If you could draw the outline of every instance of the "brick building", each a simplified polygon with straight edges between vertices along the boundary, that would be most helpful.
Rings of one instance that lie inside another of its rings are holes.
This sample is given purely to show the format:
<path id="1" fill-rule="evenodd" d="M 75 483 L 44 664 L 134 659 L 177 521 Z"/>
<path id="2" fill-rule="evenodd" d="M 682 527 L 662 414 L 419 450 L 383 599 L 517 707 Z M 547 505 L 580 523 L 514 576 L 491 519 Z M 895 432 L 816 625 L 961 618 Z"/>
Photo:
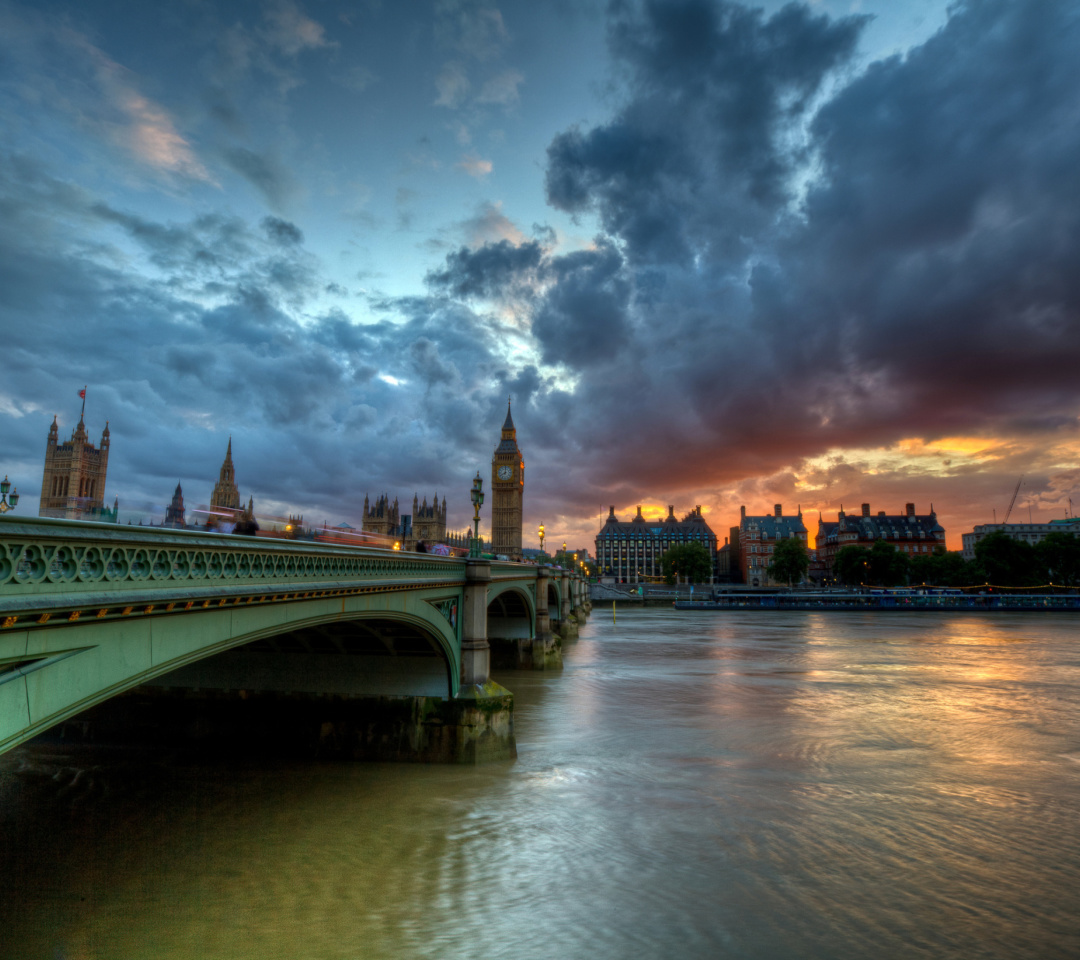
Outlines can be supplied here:
<path id="1" fill-rule="evenodd" d="M 819 559 L 827 577 L 832 578 L 836 554 L 844 547 L 851 545 L 868 548 L 877 540 L 883 540 L 909 556 L 932 553 L 937 548 L 945 548 L 945 530 L 938 521 L 932 505 L 930 514 L 917 516 L 914 503 L 907 503 L 901 515 L 887 515 L 883 510 L 872 516 L 869 504 L 863 503 L 860 515 L 847 515 L 841 507 L 837 522 L 825 522 L 819 519 L 816 544 Z"/>
<path id="2" fill-rule="evenodd" d="M 807 544 L 808 533 L 799 507 L 795 516 L 783 516 L 782 505 L 776 504 L 772 515 L 748 516 L 744 505 L 740 509 L 740 525 L 731 528 L 730 537 L 732 548 L 732 569 L 737 572 L 744 584 L 753 588 L 771 584 L 767 569 L 772 559 L 773 548 L 778 540 L 794 537 Z"/>

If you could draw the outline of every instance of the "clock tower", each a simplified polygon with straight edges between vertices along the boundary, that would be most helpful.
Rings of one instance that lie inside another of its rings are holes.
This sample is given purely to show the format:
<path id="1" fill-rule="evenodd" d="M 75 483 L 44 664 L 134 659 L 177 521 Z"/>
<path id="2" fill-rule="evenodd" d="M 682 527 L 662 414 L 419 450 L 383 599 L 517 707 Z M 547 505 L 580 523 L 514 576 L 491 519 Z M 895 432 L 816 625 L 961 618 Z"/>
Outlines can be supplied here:
<path id="1" fill-rule="evenodd" d="M 512 419 L 508 400 L 508 411 L 501 433 L 501 440 L 494 453 L 492 463 L 492 551 L 497 555 L 504 555 L 519 562 L 522 558 L 522 515 L 524 476 L 524 463 L 516 441 L 516 430 Z"/>

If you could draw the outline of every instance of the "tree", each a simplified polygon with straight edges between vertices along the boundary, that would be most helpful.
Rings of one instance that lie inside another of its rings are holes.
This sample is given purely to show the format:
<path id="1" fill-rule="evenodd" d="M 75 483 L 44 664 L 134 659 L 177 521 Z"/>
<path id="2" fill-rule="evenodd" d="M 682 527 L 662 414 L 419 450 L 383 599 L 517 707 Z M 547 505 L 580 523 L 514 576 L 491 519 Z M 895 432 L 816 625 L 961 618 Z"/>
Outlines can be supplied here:
<path id="1" fill-rule="evenodd" d="M 932 554 L 919 554 L 911 558 L 909 566 L 909 582 L 913 584 L 924 584 L 938 586 L 966 586 L 976 582 L 976 577 L 969 564 L 958 551 L 948 552 L 938 546 Z"/>
<path id="2" fill-rule="evenodd" d="M 907 584 L 908 568 L 908 558 L 893 545 L 883 540 L 876 540 L 869 551 L 868 568 L 870 581 L 884 587 L 898 586 Z"/>
<path id="3" fill-rule="evenodd" d="M 687 544 L 679 544 L 672 547 L 660 557 L 665 583 L 674 584 L 679 577 L 691 583 L 706 582 L 712 573 L 713 562 L 708 550 L 704 545 L 698 542 L 692 542 Z"/>
<path id="4" fill-rule="evenodd" d="M 1035 585 L 1038 581 L 1037 556 L 1031 544 L 1013 538 L 1003 531 L 994 531 L 975 544 L 975 570 L 976 582 L 980 581 L 999 586 L 1022 586 Z"/>
<path id="5" fill-rule="evenodd" d="M 1052 532 L 1036 545 L 1034 549 L 1039 568 L 1039 579 L 1044 582 L 1066 585 L 1074 585 L 1080 582 L 1080 538 L 1070 533 Z"/>
<path id="6" fill-rule="evenodd" d="M 772 560 L 768 567 L 768 574 L 773 580 L 785 582 L 790 586 L 796 581 L 804 577 L 809 567 L 809 556 L 804 543 L 798 537 L 788 537 L 778 541 L 773 549 Z"/>
<path id="7" fill-rule="evenodd" d="M 839 580 L 849 585 L 856 585 L 866 582 L 868 578 L 867 567 L 867 552 L 864 548 L 853 545 L 847 545 L 839 550 L 834 560 L 833 573 Z"/>
<path id="8" fill-rule="evenodd" d="M 882 586 L 895 586 L 905 584 L 907 580 L 908 564 L 906 556 L 898 551 L 894 546 L 883 540 L 876 540 L 869 550 L 855 545 L 848 545 L 839 551 L 834 562 L 834 572 L 838 578 L 851 585 L 872 583 Z"/>

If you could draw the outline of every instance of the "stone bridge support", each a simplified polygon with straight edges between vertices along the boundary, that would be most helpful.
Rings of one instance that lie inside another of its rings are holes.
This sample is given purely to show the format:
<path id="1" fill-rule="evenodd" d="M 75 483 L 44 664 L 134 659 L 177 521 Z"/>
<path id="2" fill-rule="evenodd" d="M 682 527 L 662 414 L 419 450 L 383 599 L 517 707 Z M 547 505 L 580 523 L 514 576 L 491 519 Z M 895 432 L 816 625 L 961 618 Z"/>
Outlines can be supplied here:
<path id="1" fill-rule="evenodd" d="M 532 646 L 532 665 L 534 669 L 544 669 L 562 665 L 561 645 L 552 633 L 548 601 L 548 590 L 551 567 L 541 564 L 537 569 L 536 594 L 536 619 L 535 634 Z"/>
<path id="2" fill-rule="evenodd" d="M 561 630 L 563 639 L 575 639 L 578 635 L 578 623 L 573 614 L 573 606 L 571 598 L 572 582 L 570 572 L 564 568 L 561 572 Z"/>
<path id="3" fill-rule="evenodd" d="M 518 568 L 518 576 L 507 577 L 505 567 L 496 571 L 488 593 L 487 626 L 492 666 L 497 670 L 527 670 L 556 668 L 562 665 L 561 642 L 553 633 L 549 615 L 550 567 L 542 566 Z"/>
<path id="4" fill-rule="evenodd" d="M 490 648 L 487 631 L 488 605 L 488 588 L 492 580 L 490 560 L 470 559 L 466 563 L 466 581 L 463 607 L 461 657 L 462 666 L 461 677 L 462 688 L 469 686 L 481 686 L 489 682 L 490 670 Z"/>
<path id="5" fill-rule="evenodd" d="M 589 595 L 588 582 L 583 578 L 579 577 L 576 582 L 576 593 L 577 605 L 575 610 L 575 614 L 582 623 L 585 620 L 591 611 L 591 604 Z"/>
<path id="6" fill-rule="evenodd" d="M 490 679 L 490 648 L 487 631 L 488 613 L 488 591 L 492 579 L 490 561 L 470 558 L 466 563 L 466 580 L 463 594 L 461 660 L 461 681 L 458 696 L 443 704 L 434 704 L 434 724 L 447 728 L 445 734 L 452 744 L 453 759 L 457 762 L 482 762 L 515 758 L 517 754 L 513 720 L 513 694 Z"/>

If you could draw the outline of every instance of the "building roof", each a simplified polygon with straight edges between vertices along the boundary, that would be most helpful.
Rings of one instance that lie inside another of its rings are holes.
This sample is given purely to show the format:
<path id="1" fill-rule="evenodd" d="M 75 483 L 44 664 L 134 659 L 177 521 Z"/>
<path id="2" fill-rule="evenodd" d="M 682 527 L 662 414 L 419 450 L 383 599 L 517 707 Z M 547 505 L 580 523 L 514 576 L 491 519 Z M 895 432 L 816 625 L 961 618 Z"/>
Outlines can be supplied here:
<path id="1" fill-rule="evenodd" d="M 508 406 L 507 415 L 502 428 L 502 437 L 495 451 L 496 454 L 516 454 L 520 455 L 520 451 L 516 441 L 516 430 L 511 415 L 510 402 L 508 399 Z"/>
<path id="2" fill-rule="evenodd" d="M 840 534 L 856 534 L 860 541 L 882 539 L 942 539 L 945 532 L 937 519 L 936 512 L 923 515 L 914 514 L 912 505 L 904 514 L 889 515 L 882 511 L 870 516 L 868 505 L 864 505 L 863 512 L 859 514 L 847 514 L 841 509 L 836 523 L 819 522 L 817 538 L 819 543 L 837 539 Z"/>
<path id="3" fill-rule="evenodd" d="M 615 514 L 615 509 L 613 505 L 609 509 L 609 514 L 597 537 L 627 535 L 641 537 L 664 537 L 682 534 L 697 539 L 715 539 L 715 535 L 702 516 L 700 507 L 696 507 L 681 520 L 675 517 L 674 508 L 669 506 L 669 515 L 664 520 L 648 520 L 642 516 L 640 505 L 637 509 L 637 515 L 628 521 L 620 521 Z"/>
<path id="4" fill-rule="evenodd" d="M 774 510 L 773 514 L 754 516 L 743 514 L 740 519 L 740 532 L 745 531 L 752 526 L 766 539 L 781 539 L 807 533 L 800 508 L 795 515 L 782 515 L 779 504 Z"/>
<path id="5" fill-rule="evenodd" d="M 797 516 L 793 517 L 767 515 L 758 517 L 747 516 L 745 522 L 756 522 L 759 530 L 764 538 L 780 539 L 800 533 L 806 533 L 807 529 L 801 517 Z"/>

